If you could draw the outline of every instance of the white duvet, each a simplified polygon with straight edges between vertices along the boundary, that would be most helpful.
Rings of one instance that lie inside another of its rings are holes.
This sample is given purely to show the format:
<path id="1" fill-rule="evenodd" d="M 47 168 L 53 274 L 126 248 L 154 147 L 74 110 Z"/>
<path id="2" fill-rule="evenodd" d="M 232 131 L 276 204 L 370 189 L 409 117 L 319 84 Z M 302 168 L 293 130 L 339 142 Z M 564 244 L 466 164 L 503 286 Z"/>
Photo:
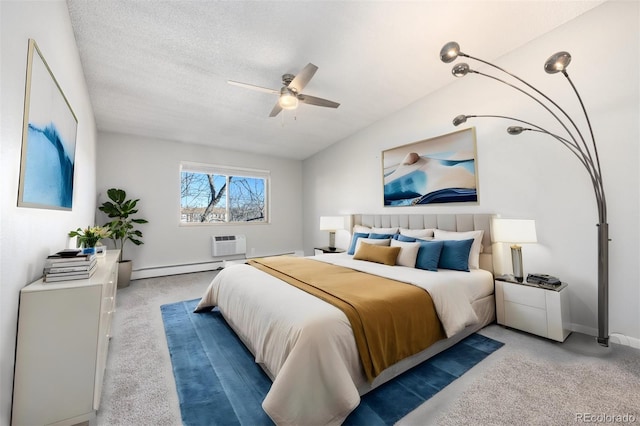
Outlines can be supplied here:
<path id="1" fill-rule="evenodd" d="M 255 356 L 256 360 L 271 377 L 273 384 L 261 406 L 277 425 L 317 425 L 340 424 L 359 403 L 360 397 L 358 389 L 367 384 L 349 321 L 341 310 L 303 291 L 248 265 L 240 264 L 223 269 L 214 279 L 203 296 L 196 309 L 217 306 L 227 321 Z M 477 318 L 470 303 L 493 292 L 492 277 L 489 272 L 481 270 L 466 272 L 443 270 L 433 272 L 398 266 L 393 267 L 357 260 L 346 254 L 328 254 L 313 257 L 315 259 L 414 284 L 426 289 L 429 293 L 448 337 L 477 322 Z"/>

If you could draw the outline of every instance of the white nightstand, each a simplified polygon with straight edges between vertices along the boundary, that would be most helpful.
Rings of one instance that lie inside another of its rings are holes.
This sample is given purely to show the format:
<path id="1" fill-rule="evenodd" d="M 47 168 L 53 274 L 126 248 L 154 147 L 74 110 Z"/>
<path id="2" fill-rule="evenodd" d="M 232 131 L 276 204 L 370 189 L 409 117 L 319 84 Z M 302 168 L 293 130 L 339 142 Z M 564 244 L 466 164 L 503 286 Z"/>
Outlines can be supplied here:
<path id="1" fill-rule="evenodd" d="M 517 329 L 558 341 L 563 342 L 571 332 L 568 327 L 570 322 L 569 298 L 566 283 L 562 283 L 558 288 L 552 289 L 543 288 L 534 284 L 520 283 L 498 276 L 495 280 L 496 314 L 498 324 Z"/>

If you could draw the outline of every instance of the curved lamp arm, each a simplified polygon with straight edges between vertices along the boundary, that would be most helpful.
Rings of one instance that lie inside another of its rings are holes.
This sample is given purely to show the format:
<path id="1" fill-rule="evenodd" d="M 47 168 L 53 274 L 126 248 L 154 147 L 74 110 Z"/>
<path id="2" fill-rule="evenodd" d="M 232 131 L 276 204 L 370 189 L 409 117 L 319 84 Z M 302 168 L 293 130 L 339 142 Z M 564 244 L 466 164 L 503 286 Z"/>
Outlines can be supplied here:
<path id="1" fill-rule="evenodd" d="M 530 93 L 517 86 L 497 77 L 471 69 L 467 63 L 461 63 L 455 65 L 452 70 L 452 74 L 457 77 L 461 77 L 471 73 L 477 74 L 495 80 L 508 86 L 531 98 L 551 114 L 564 129 L 573 141 L 573 143 L 578 150 L 582 152 L 587 162 L 591 164 L 591 167 L 595 167 L 592 155 L 587 144 L 579 130 L 577 132 L 583 147 L 584 147 L 584 151 L 579 146 L 578 141 L 566 125 L 555 112 L 540 100 Z M 546 95 L 541 94 L 561 111 L 564 115 L 568 117 L 567 113 L 554 102 L 549 99 Z M 507 72 L 498 67 L 495 67 L 514 77 L 531 87 L 539 93 L 541 92 L 519 78 L 510 73 Z M 576 128 L 575 124 L 571 118 L 568 119 Z"/>
<path id="2" fill-rule="evenodd" d="M 579 128 L 565 110 L 560 107 L 557 103 L 537 88 L 518 76 L 494 64 L 479 58 L 471 56 L 460 51 L 460 47 L 457 42 L 453 41 L 448 43 L 441 49 L 440 56 L 441 60 L 446 63 L 450 63 L 459 56 L 466 57 L 490 66 L 511 77 L 519 81 L 540 95 L 562 112 L 569 121 L 578 134 L 585 148 L 591 157 L 590 151 L 582 134 Z M 571 55 L 567 52 L 558 52 L 546 60 L 544 67 L 546 72 L 551 74 L 561 72 L 567 77 L 579 98 L 578 92 L 566 73 L 566 68 L 569 64 L 571 60 Z M 571 134 L 562 121 L 554 114 L 554 116 L 570 135 Z M 464 76 L 466 73 L 458 75 L 455 71 L 456 67 L 451 71 L 458 77 Z M 536 100 L 536 98 L 520 89 L 517 89 Z M 474 71 L 470 71 L 489 77 L 491 76 Z M 592 131 L 591 136 L 595 148 L 595 142 Z M 506 84 L 509 84 L 494 77 L 491 77 Z M 583 106 L 585 117 L 587 114 Z M 515 88 L 517 87 L 510 84 L 510 86 Z M 545 107 L 549 112 L 549 108 Z M 598 162 L 598 170 L 600 168 Z M 589 121 L 587 116 L 587 122 Z"/>

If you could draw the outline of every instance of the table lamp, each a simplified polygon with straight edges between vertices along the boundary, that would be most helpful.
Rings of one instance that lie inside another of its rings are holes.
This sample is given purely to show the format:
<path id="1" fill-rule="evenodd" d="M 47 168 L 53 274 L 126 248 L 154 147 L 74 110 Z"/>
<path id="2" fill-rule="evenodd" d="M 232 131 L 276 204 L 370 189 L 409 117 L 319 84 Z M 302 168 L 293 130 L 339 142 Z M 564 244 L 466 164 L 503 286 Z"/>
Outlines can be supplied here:
<path id="1" fill-rule="evenodd" d="M 320 230 L 325 231 L 329 231 L 329 250 L 333 251 L 336 250 L 335 243 L 335 231 L 344 229 L 344 218 L 341 216 L 320 216 Z"/>
<path id="2" fill-rule="evenodd" d="M 510 243 L 513 271 L 514 278 L 519 282 L 523 282 L 523 268 L 521 244 L 526 243 L 537 243 L 537 238 L 534 220 L 504 219 L 494 219 L 492 222 L 492 236 L 494 242 L 505 243 Z"/>

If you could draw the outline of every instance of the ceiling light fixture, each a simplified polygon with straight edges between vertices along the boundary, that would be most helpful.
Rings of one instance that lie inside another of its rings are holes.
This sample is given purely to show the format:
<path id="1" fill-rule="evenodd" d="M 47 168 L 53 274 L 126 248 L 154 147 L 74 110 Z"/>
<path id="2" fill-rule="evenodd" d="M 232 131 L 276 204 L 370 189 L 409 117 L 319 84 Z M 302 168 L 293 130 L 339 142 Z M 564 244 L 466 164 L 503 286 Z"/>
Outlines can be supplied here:
<path id="1" fill-rule="evenodd" d="M 278 103 L 281 108 L 287 110 L 297 109 L 299 101 L 296 94 L 294 90 L 287 87 L 282 87 L 281 92 Z"/>
<path id="2" fill-rule="evenodd" d="M 564 130 L 563 136 L 551 132 L 539 126 L 517 118 L 498 115 L 458 115 L 452 120 L 455 126 L 465 123 L 468 118 L 497 118 L 511 120 L 531 127 L 511 126 L 506 131 L 511 135 L 518 135 L 525 131 L 531 131 L 548 135 L 560 142 L 575 155 L 588 172 L 595 194 L 599 214 L 598 234 L 598 343 L 603 346 L 608 346 L 609 337 L 608 324 L 608 294 L 609 244 L 606 200 L 597 148 L 589 118 L 581 98 L 566 70 L 571 61 L 571 55 L 564 51 L 556 53 L 547 59 L 544 65 L 545 71 L 550 74 L 562 73 L 568 81 L 576 95 L 585 117 L 590 139 L 585 139 L 581 131 L 571 117 L 559 105 L 538 89 L 515 75 L 487 61 L 470 56 L 460 51 L 460 45 L 455 42 L 449 42 L 440 50 L 440 57 L 443 62 L 450 63 L 460 56 L 474 60 L 492 67 L 518 81 L 511 83 L 495 76 L 471 69 L 467 63 L 456 64 L 451 71 L 457 78 L 470 74 L 478 74 L 500 82 L 530 97 L 551 114 Z"/>

